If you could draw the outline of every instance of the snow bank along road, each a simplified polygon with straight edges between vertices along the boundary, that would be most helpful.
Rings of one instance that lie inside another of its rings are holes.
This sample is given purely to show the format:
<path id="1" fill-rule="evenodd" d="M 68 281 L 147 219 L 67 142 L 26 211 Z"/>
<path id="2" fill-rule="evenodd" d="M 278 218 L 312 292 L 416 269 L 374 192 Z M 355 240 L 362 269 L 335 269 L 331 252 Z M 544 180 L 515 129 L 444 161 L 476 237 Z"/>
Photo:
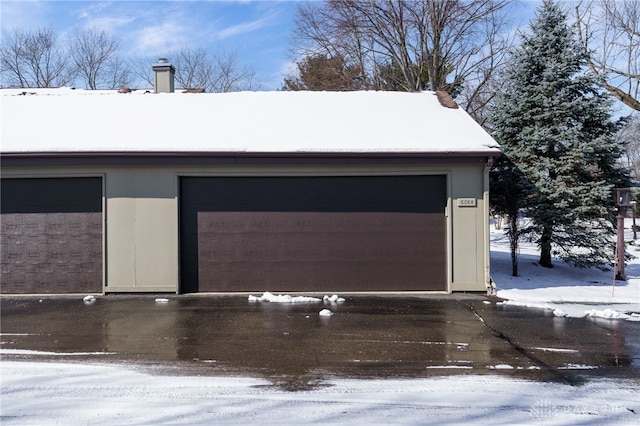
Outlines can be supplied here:
<path id="1" fill-rule="evenodd" d="M 93 425 L 226 424 L 276 423 L 281 424 L 319 423 L 328 424 L 472 424 L 513 425 L 517 424 L 548 425 L 587 424 L 628 425 L 637 424 L 640 403 L 637 398 L 640 387 L 638 381 L 599 379 L 577 386 L 556 383 L 527 381 L 496 375 L 455 376 L 419 379 L 332 379 L 316 389 L 293 392 L 273 387 L 267 380 L 243 377 L 213 376 L 196 377 L 153 375 L 150 371 L 112 365 L 2 361 L 2 403 L 0 419 L 3 425 L 89 424 Z"/>

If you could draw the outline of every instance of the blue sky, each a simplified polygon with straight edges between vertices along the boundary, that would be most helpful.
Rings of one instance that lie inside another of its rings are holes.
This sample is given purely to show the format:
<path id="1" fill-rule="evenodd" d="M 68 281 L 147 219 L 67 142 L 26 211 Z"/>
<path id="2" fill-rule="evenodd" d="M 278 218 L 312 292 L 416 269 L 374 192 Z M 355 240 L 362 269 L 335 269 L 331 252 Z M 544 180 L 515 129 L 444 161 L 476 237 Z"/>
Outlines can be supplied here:
<path id="1" fill-rule="evenodd" d="M 181 1 L 156 0 L 152 1 L 115 0 L 109 1 L 78 1 L 28 0 L 10 1 L 0 0 L 1 25 L 3 30 L 18 27 L 25 30 L 33 30 L 45 26 L 51 26 L 62 39 L 76 29 L 94 26 L 103 28 L 121 42 L 121 53 L 126 57 L 147 56 L 157 56 L 177 48 L 204 48 L 215 51 L 219 50 L 236 51 L 240 62 L 256 71 L 256 76 L 265 90 L 273 90 L 281 87 L 285 73 L 291 65 L 292 60 L 288 49 L 298 2 L 291 0 L 278 1 L 268 0 L 223 1 L 219 0 Z M 538 1 L 525 0 L 514 10 L 516 25 L 526 24 L 532 16 Z"/>
<path id="2" fill-rule="evenodd" d="M 186 47 L 236 51 L 241 63 L 255 70 L 258 78 L 266 90 L 280 88 L 284 73 L 291 62 L 288 45 L 293 27 L 296 1 L 133 1 L 129 0 L 99 1 L 71 1 L 31 0 L 9 1 L 2 0 L 0 4 L 1 24 L 3 31 L 15 27 L 30 30 L 49 25 L 62 38 L 79 28 L 95 26 L 103 28 L 121 42 L 121 51 L 124 56 L 156 56 L 171 50 Z"/>

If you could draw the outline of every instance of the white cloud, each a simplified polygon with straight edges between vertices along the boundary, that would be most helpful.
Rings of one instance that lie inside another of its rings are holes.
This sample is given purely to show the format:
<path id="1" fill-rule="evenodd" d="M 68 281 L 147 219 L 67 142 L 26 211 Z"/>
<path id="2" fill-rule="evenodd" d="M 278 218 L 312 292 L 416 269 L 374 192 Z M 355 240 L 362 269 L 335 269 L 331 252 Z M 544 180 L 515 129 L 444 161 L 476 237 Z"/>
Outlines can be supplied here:
<path id="1" fill-rule="evenodd" d="M 88 19 L 86 23 L 85 22 L 85 27 L 94 27 L 102 29 L 110 33 L 112 33 L 120 27 L 124 26 L 131 23 L 135 21 L 135 17 L 131 16 L 104 16 Z"/>
<path id="2" fill-rule="evenodd" d="M 79 10 L 76 14 L 77 14 L 78 18 L 83 19 L 88 18 L 86 19 L 90 19 L 94 14 L 98 14 L 112 6 L 112 2 L 92 2 L 91 5 Z"/>
<path id="3" fill-rule="evenodd" d="M 120 5 L 124 5 L 124 3 L 119 4 L 110 2 L 92 2 L 90 6 L 84 7 L 73 12 L 77 18 L 80 25 L 86 28 L 92 27 L 102 29 L 112 34 L 114 34 L 121 30 L 121 28 L 136 21 L 136 15 L 134 11 L 129 8 L 119 7 Z"/>
<path id="4" fill-rule="evenodd" d="M 269 25 L 271 20 L 272 15 L 270 15 L 259 19 L 230 26 L 221 30 L 217 32 L 217 38 L 223 39 L 256 31 L 264 27 Z"/>
<path id="5" fill-rule="evenodd" d="M 153 55 L 186 46 L 188 39 L 187 35 L 189 29 L 174 21 L 166 21 L 156 25 L 146 26 L 131 34 L 132 53 L 140 55 Z"/>

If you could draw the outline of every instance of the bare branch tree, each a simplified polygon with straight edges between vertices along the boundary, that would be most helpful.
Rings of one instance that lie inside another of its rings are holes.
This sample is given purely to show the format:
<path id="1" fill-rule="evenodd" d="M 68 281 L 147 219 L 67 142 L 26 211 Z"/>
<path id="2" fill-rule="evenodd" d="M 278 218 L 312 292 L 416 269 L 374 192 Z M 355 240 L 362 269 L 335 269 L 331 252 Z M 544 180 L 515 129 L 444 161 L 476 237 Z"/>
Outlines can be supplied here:
<path id="1" fill-rule="evenodd" d="M 178 87 L 185 88 L 203 88 L 210 91 L 211 87 L 210 81 L 213 71 L 212 59 L 209 54 L 205 49 L 201 48 L 189 49 L 191 48 L 184 48 L 168 54 L 172 63 L 176 69 L 176 82 Z"/>
<path id="2" fill-rule="evenodd" d="M 293 54 L 298 58 L 297 63 L 302 63 L 309 58 L 319 57 L 332 58 L 342 58 L 343 62 L 361 70 L 359 78 L 363 89 L 371 89 L 376 87 L 375 73 L 375 54 L 366 54 L 372 50 L 370 46 L 364 46 L 369 42 L 361 31 L 355 15 L 351 10 L 339 8 L 339 4 L 327 2 L 321 7 L 313 3 L 309 3 L 299 6 L 296 12 L 296 26 L 292 36 L 291 43 Z"/>
<path id="3" fill-rule="evenodd" d="M 97 89 L 102 88 L 113 89 L 128 84 L 130 79 L 129 73 L 120 57 L 118 56 L 119 42 L 114 39 L 104 30 L 96 28 L 90 28 L 76 31 L 71 41 L 71 56 L 77 68 L 78 73 L 89 89 Z"/>
<path id="4" fill-rule="evenodd" d="M 261 84 L 257 81 L 255 71 L 248 67 L 242 66 L 239 62 L 236 51 L 224 51 L 217 53 L 214 57 L 213 67 L 214 71 L 212 75 L 211 84 L 213 92 L 230 92 L 248 90 L 257 90 Z"/>
<path id="5" fill-rule="evenodd" d="M 631 177 L 637 180 L 640 179 L 640 114 L 636 113 L 631 115 L 617 136 L 618 141 L 624 146 L 626 164 L 625 166 L 629 169 Z"/>
<path id="6" fill-rule="evenodd" d="M 104 88 L 113 89 L 127 87 L 130 85 L 133 80 L 132 74 L 133 74 L 128 63 L 121 59 L 120 57 L 116 56 L 106 64 L 104 76 Z"/>
<path id="7" fill-rule="evenodd" d="M 581 2 L 575 7 L 576 27 L 579 39 L 584 49 L 589 55 L 588 64 L 589 68 L 598 79 L 601 85 L 623 103 L 636 111 L 640 110 L 640 3 L 636 0 L 590 0 Z"/>
<path id="8" fill-rule="evenodd" d="M 403 0 L 330 0 L 322 3 L 310 3 L 298 8 L 292 46 L 295 55 L 302 57 L 322 54 L 332 57 L 342 56 L 349 64 L 357 65 L 364 75 L 361 79 L 368 88 L 385 89 L 390 86 L 404 91 L 431 90 L 445 90 L 454 95 L 465 92 L 464 102 L 472 103 L 476 94 L 470 87 L 485 84 L 500 64 L 508 46 L 508 40 L 501 37 L 498 31 L 505 19 L 502 12 L 507 0 Z"/>
<path id="9" fill-rule="evenodd" d="M 154 78 L 152 70 L 152 65 L 158 61 L 158 57 L 153 58 L 145 56 L 139 56 L 129 59 L 129 68 L 131 72 L 132 86 L 139 89 L 143 88 L 150 89 L 154 87 Z M 161 55 L 160 57 L 166 57 Z"/>
<path id="10" fill-rule="evenodd" d="M 3 82 L 3 86 L 6 84 L 11 86 L 24 87 L 29 87 L 27 70 L 24 61 L 24 50 L 25 40 L 27 36 L 21 29 L 15 29 L 13 33 L 4 32 L 2 46 L 0 50 Z"/>
<path id="11" fill-rule="evenodd" d="M 11 32 L 3 32 L 3 42 L 0 51 L 0 59 L 4 86 L 6 81 L 7 85 L 22 87 L 57 87 L 71 83 L 74 77 L 70 62 L 67 53 L 58 47 L 56 36 L 51 28 L 41 28 L 31 32 L 27 32 L 20 29 L 15 29 Z"/>
<path id="12" fill-rule="evenodd" d="M 166 52 L 154 57 L 141 57 L 133 61 L 134 74 L 141 84 L 153 87 L 154 83 L 154 79 L 152 69 L 152 65 L 157 62 L 159 57 L 169 58 L 176 71 L 175 76 L 176 86 L 184 89 L 193 88 L 202 88 L 206 90 L 211 88 L 210 80 L 213 72 L 212 57 L 204 48 L 183 48 L 182 49 Z"/>
<path id="13" fill-rule="evenodd" d="M 492 15 L 487 17 L 488 21 L 480 30 L 486 33 L 484 38 L 495 41 L 485 45 L 479 53 L 479 61 L 469 71 L 465 79 L 465 83 L 461 85 L 457 98 L 460 103 L 464 105 L 467 112 L 480 124 L 489 131 L 493 131 L 490 116 L 492 103 L 502 84 L 502 79 L 499 73 L 509 54 L 509 47 L 514 44 L 513 38 L 517 34 L 509 32 L 504 21 L 500 16 Z"/>
<path id="14" fill-rule="evenodd" d="M 153 86 L 152 64 L 156 62 L 158 57 L 168 57 L 176 70 L 175 78 L 177 87 L 184 89 L 201 88 L 210 93 L 249 90 L 257 90 L 261 84 L 256 80 L 255 73 L 252 69 L 241 65 L 235 52 L 221 52 L 211 53 L 203 48 L 185 48 L 165 53 L 157 57 L 139 58 L 133 62 L 132 67 L 137 78 L 142 84 L 148 84 L 149 88 Z"/>

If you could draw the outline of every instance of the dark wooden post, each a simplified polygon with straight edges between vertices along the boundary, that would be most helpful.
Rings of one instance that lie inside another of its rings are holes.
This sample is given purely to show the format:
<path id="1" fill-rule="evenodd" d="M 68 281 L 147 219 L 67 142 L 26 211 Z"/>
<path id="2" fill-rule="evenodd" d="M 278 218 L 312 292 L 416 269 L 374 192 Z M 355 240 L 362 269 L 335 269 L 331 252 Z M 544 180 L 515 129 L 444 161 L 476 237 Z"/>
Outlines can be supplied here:
<path id="1" fill-rule="evenodd" d="M 625 253 L 624 230 L 624 221 L 626 214 L 626 208 L 632 207 L 630 196 L 630 188 L 615 188 L 616 203 L 617 209 L 617 228 L 616 257 L 616 264 L 617 270 L 616 279 L 619 280 L 626 281 L 625 266 Z"/>
<path id="2" fill-rule="evenodd" d="M 634 242 L 637 238 L 637 234 L 636 217 L 636 209 L 637 205 L 636 201 L 631 201 L 632 216 L 633 220 L 632 225 L 633 234 Z"/>

